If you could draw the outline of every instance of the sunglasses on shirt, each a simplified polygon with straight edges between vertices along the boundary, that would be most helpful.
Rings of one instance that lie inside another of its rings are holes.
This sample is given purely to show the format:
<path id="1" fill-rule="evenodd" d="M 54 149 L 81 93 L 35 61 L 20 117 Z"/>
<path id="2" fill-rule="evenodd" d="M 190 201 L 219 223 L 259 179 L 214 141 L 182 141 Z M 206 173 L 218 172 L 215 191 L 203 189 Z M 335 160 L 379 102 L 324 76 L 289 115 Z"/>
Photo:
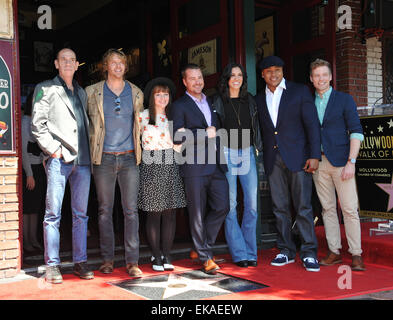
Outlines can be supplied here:
<path id="1" fill-rule="evenodd" d="M 115 108 L 114 110 L 116 114 L 120 114 L 121 107 L 120 104 L 121 102 L 120 97 L 118 97 L 114 100 L 115 104 Z"/>

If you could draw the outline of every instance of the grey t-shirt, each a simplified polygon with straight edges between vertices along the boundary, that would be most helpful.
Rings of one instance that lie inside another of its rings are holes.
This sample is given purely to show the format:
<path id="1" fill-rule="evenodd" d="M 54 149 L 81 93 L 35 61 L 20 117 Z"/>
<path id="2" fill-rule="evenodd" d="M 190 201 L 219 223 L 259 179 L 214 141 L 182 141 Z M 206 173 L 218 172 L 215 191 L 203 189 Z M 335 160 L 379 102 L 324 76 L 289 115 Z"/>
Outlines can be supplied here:
<path id="1" fill-rule="evenodd" d="M 133 132 L 133 125 L 134 115 L 133 111 L 132 90 L 129 84 L 126 82 L 122 92 L 119 97 L 111 91 L 105 81 L 104 88 L 104 95 L 103 106 L 105 121 L 105 133 L 103 152 L 122 152 L 134 149 Z"/>

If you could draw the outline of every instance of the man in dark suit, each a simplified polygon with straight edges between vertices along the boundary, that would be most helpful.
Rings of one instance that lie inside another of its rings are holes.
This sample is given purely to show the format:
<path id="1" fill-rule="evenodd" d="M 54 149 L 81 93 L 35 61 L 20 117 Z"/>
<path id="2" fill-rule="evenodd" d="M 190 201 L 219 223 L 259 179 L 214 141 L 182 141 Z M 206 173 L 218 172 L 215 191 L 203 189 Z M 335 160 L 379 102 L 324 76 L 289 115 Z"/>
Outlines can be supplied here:
<path id="1" fill-rule="evenodd" d="M 182 79 L 186 89 L 186 94 L 173 103 L 170 114 L 170 118 L 173 122 L 174 144 L 183 144 L 184 163 L 180 167 L 180 173 L 184 179 L 191 232 L 194 245 L 200 259 L 203 263 L 203 270 L 209 274 L 214 274 L 220 268 L 213 260 L 212 246 L 229 210 L 229 193 L 228 184 L 224 173 L 227 169 L 225 164 L 220 164 L 220 149 L 216 133 L 219 123 L 217 116 L 202 92 L 204 85 L 203 75 L 198 65 L 190 64 L 182 69 Z"/>
<path id="2" fill-rule="evenodd" d="M 264 164 L 270 187 L 274 214 L 276 218 L 276 225 L 278 233 L 277 243 L 280 253 L 270 263 L 275 266 L 282 266 L 295 261 L 296 251 L 296 246 L 292 238 L 291 231 L 292 222 L 291 209 L 292 203 L 296 213 L 296 222 L 302 241 L 300 249 L 300 257 L 307 271 L 319 271 L 319 265 L 317 259 L 317 242 L 314 229 L 313 212 L 311 203 L 312 185 L 312 175 L 318 167 L 318 163 L 321 156 L 320 143 L 320 129 L 317 115 L 310 91 L 305 85 L 298 84 L 285 80 L 283 76 L 283 69 L 284 63 L 279 57 L 269 56 L 262 60 L 259 66 L 261 70 L 262 76 L 266 83 L 266 88 L 259 93 L 256 98 L 259 119 L 262 132 L 264 149 L 263 148 Z"/>
<path id="3" fill-rule="evenodd" d="M 358 200 L 355 177 L 355 165 L 357 156 L 364 137 L 356 105 L 352 97 L 345 93 L 334 90 L 330 85 L 332 75 L 330 63 L 321 59 L 317 59 L 310 65 L 310 79 L 316 89 L 315 100 L 315 105 L 321 125 L 321 137 L 322 159 L 318 169 L 313 177 L 317 193 L 322 206 L 322 214 L 329 251 L 326 257 L 321 260 L 320 264 L 325 266 L 341 263 L 342 259 L 340 254 L 341 244 L 341 231 L 336 208 L 337 204 L 336 191 L 339 198 L 344 220 L 345 231 L 349 247 L 349 251 L 352 255 L 352 270 L 363 271 L 365 267 L 361 255 L 361 231 L 358 210 Z"/>

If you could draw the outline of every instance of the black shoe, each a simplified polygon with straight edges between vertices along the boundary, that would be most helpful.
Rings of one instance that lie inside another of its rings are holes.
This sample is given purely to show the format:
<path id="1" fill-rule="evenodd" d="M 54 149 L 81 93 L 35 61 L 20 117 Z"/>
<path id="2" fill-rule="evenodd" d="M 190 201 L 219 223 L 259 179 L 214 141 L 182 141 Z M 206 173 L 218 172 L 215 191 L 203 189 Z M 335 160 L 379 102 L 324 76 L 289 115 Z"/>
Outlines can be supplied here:
<path id="1" fill-rule="evenodd" d="M 55 284 L 59 284 L 63 282 L 63 279 L 58 266 L 57 265 L 55 266 L 47 266 L 46 269 L 45 280 L 49 283 Z"/>
<path id="2" fill-rule="evenodd" d="M 248 263 L 247 260 L 242 260 L 234 263 L 236 264 L 236 265 L 240 267 L 246 268 L 248 267 Z"/>
<path id="3" fill-rule="evenodd" d="M 164 269 L 166 271 L 170 271 L 174 270 L 174 267 L 172 263 L 171 262 L 170 258 L 167 256 L 162 256 L 162 260 Z"/>
<path id="4" fill-rule="evenodd" d="M 152 269 L 155 271 L 161 272 L 165 270 L 164 269 L 163 263 L 160 256 L 156 257 L 153 256 L 151 257 Z"/>
<path id="5" fill-rule="evenodd" d="M 93 271 L 89 270 L 89 268 L 87 264 L 87 262 L 83 262 L 79 263 L 76 263 L 74 264 L 73 273 L 78 276 L 82 279 L 86 279 L 87 280 L 92 279 L 94 278 L 94 274 Z"/>
<path id="6" fill-rule="evenodd" d="M 257 267 L 257 261 L 253 260 L 249 260 L 248 262 L 248 266 L 255 267 Z"/>

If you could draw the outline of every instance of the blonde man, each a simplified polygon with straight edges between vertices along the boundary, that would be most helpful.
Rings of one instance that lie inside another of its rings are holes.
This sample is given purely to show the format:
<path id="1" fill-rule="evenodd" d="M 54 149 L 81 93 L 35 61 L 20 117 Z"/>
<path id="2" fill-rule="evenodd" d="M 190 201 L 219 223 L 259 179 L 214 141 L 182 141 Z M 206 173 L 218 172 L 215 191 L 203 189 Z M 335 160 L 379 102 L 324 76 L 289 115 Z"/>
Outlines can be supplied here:
<path id="1" fill-rule="evenodd" d="M 340 228 L 336 208 L 336 191 L 338 196 L 343 214 L 345 231 L 349 247 L 349 251 L 352 255 L 352 270 L 359 271 L 365 270 L 362 258 L 360 222 L 358 212 L 358 201 L 355 177 L 355 165 L 361 142 L 364 138 L 362 128 L 357 111 L 356 105 L 351 95 L 334 90 L 330 85 L 332 75 L 330 63 L 321 59 L 317 59 L 310 65 L 310 79 L 315 88 L 315 103 L 321 126 L 321 139 L 322 159 L 318 169 L 313 176 L 318 196 L 322 206 L 322 213 L 329 250 L 327 256 L 319 262 L 325 266 L 337 264 L 342 262 L 340 251 L 341 247 L 341 239 Z"/>
<path id="2" fill-rule="evenodd" d="M 98 203 L 98 214 L 100 238 L 100 245 L 103 262 L 99 270 L 103 273 L 109 273 L 113 272 L 114 256 L 114 235 L 112 218 L 116 181 L 118 181 L 120 187 L 124 219 L 124 239 L 126 268 L 129 275 L 133 277 L 139 277 L 142 273 L 138 266 L 139 254 L 139 219 L 137 205 L 137 200 L 139 184 L 139 165 L 141 158 L 141 151 L 138 116 L 143 109 L 143 92 L 136 86 L 123 78 L 128 70 L 127 58 L 121 50 L 110 49 L 103 55 L 103 63 L 105 80 L 85 88 L 88 98 L 88 113 L 90 117 L 90 143 L 93 168 L 93 176 L 95 181 Z"/>

